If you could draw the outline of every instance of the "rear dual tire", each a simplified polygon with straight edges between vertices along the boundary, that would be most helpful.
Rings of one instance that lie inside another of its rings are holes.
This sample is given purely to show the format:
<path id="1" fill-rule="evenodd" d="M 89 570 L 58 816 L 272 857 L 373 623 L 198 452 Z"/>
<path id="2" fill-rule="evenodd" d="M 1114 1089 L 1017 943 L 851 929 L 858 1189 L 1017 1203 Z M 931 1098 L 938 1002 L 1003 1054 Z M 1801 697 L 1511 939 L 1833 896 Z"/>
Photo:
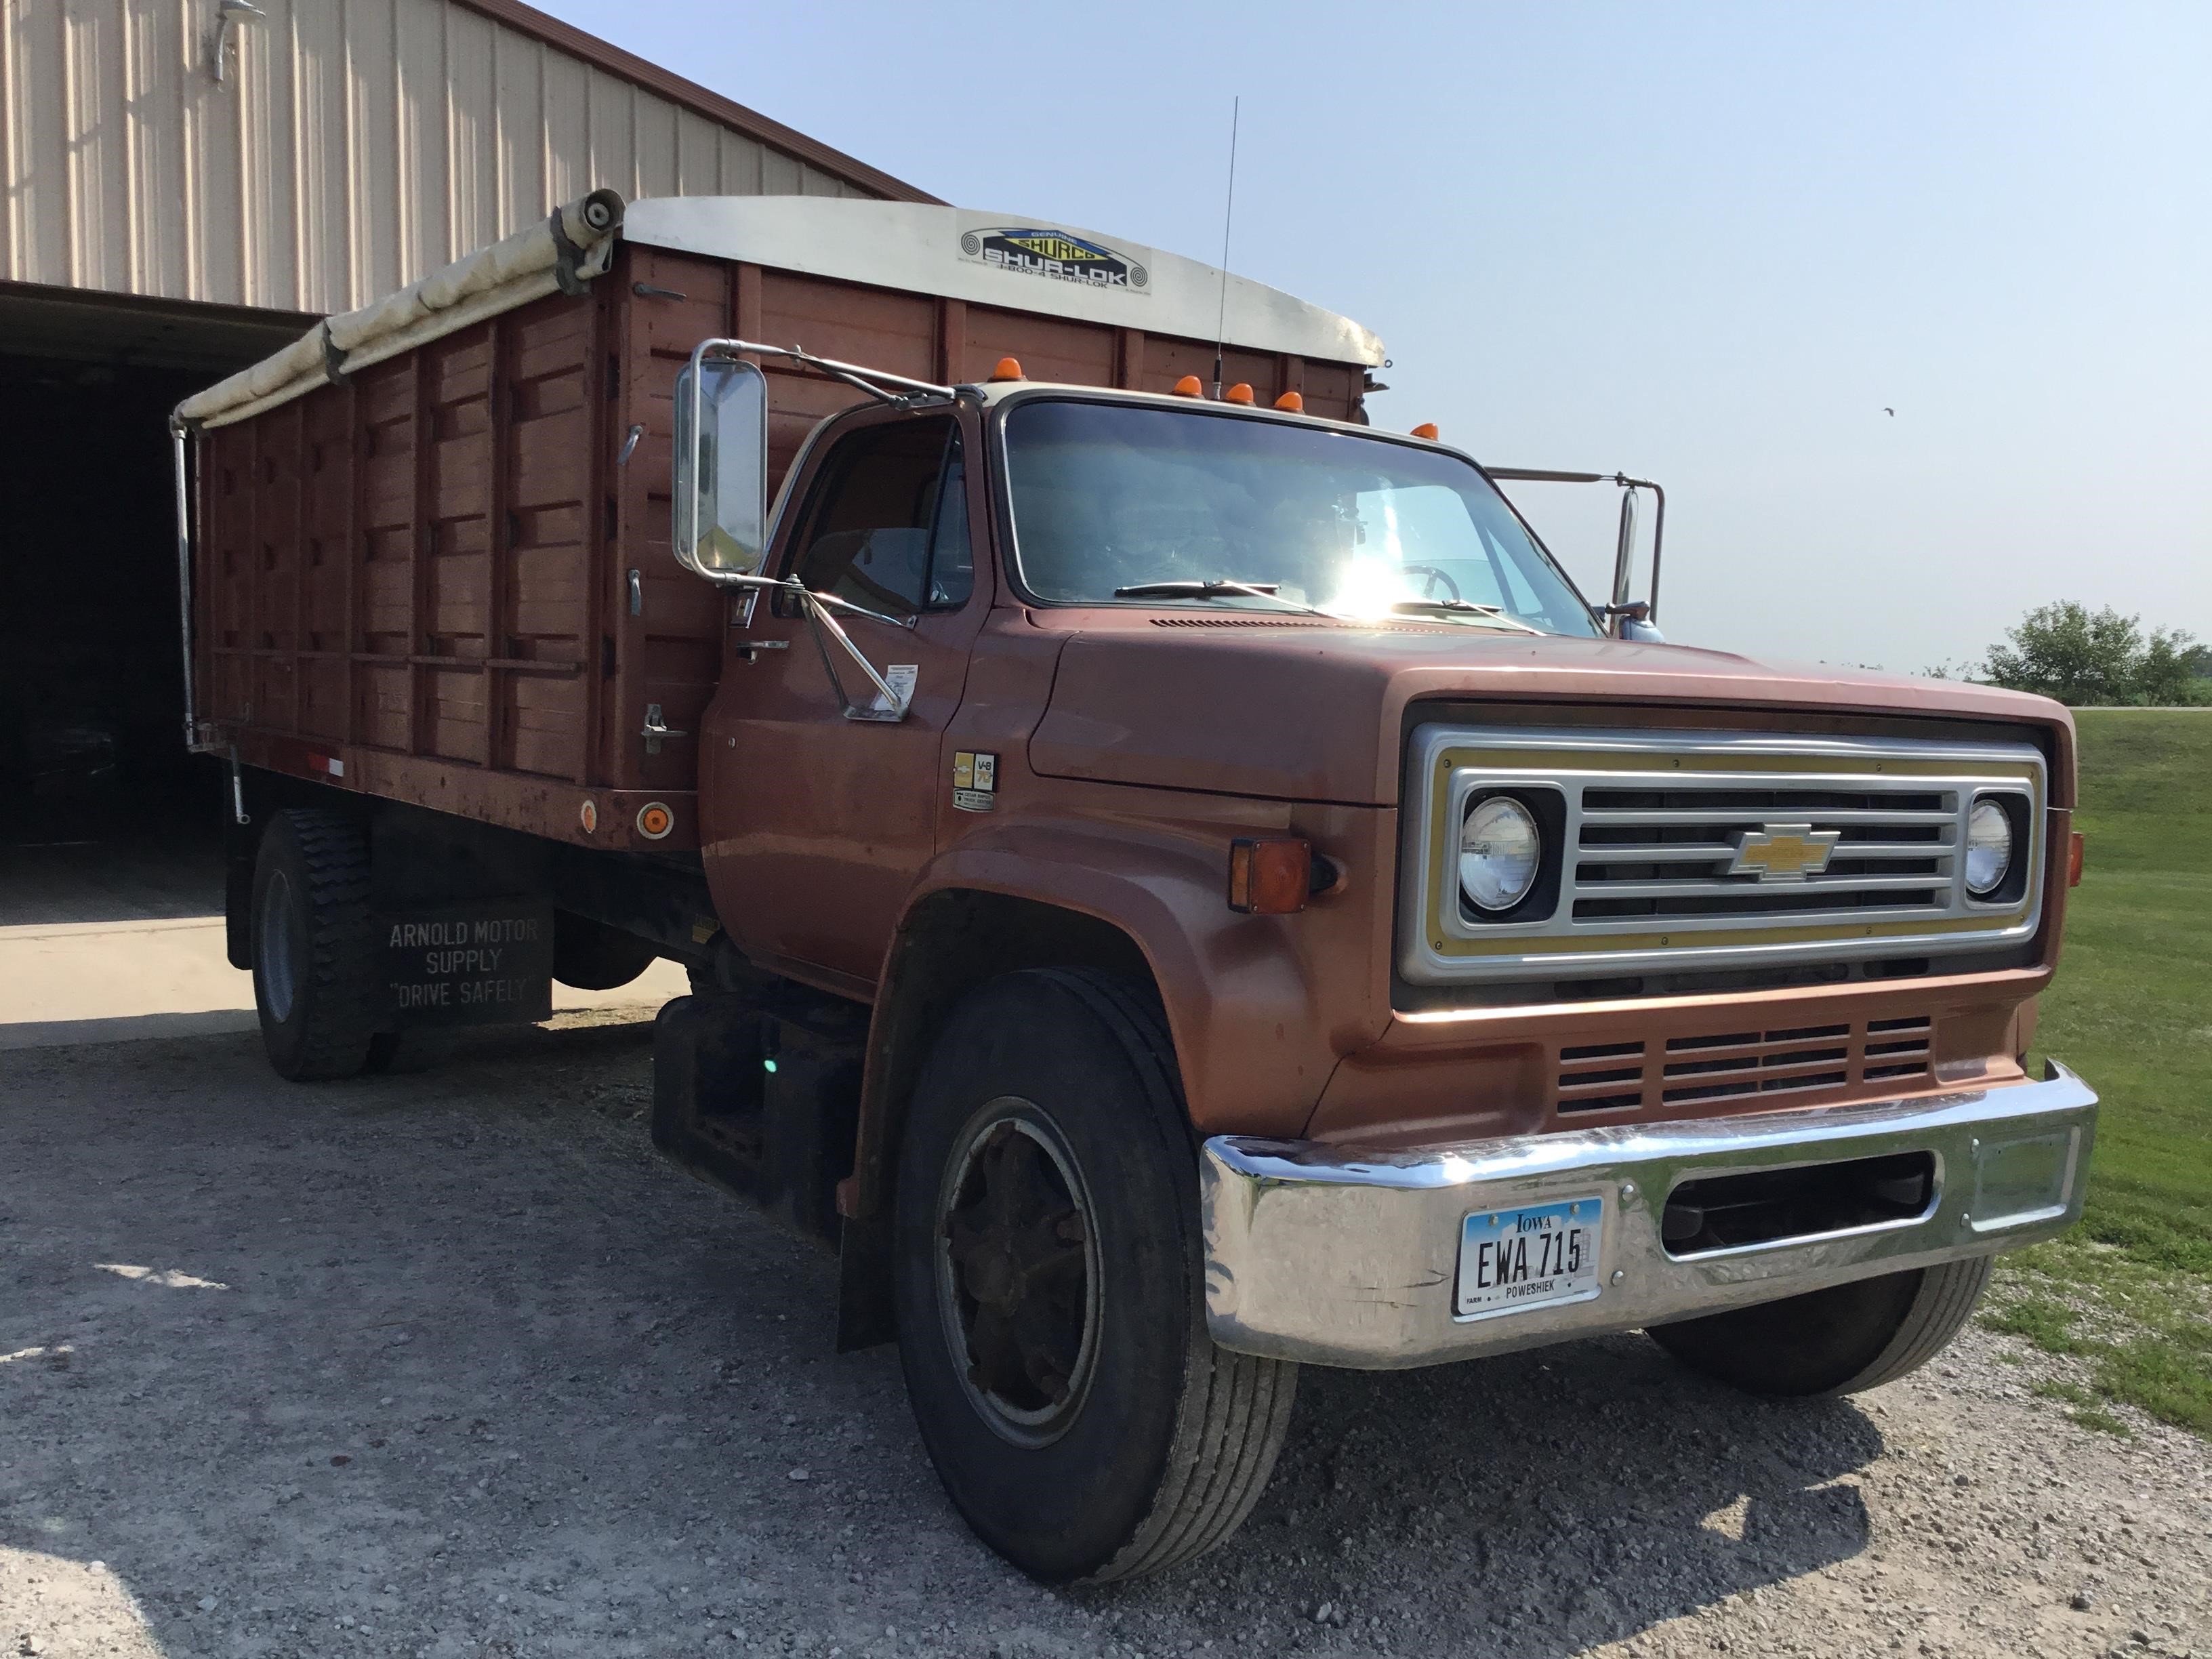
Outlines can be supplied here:
<path id="1" fill-rule="evenodd" d="M 252 889 L 251 931 L 257 1012 L 269 1061 L 280 1076 L 295 1082 L 349 1077 L 389 1058 L 390 1036 L 379 1032 L 377 957 L 369 892 L 369 850 L 363 827 L 343 813 L 323 810 L 290 809 L 275 813 L 259 842 Z"/>
<path id="2" fill-rule="evenodd" d="M 1030 1575 L 1048 1583 L 1105 1582 L 1171 1568 L 1219 1544 L 1244 1520 L 1267 1480 L 1290 1422 L 1297 1367 L 1217 1349 L 1206 1324 L 1196 1159 L 1164 1024 L 1147 987 L 1091 970 L 1044 969 L 1013 974 L 983 986 L 959 1005 L 935 1044 L 915 1092 L 900 1155 L 894 1275 L 902 1363 L 923 1441 L 952 1502 L 982 1540 Z"/>

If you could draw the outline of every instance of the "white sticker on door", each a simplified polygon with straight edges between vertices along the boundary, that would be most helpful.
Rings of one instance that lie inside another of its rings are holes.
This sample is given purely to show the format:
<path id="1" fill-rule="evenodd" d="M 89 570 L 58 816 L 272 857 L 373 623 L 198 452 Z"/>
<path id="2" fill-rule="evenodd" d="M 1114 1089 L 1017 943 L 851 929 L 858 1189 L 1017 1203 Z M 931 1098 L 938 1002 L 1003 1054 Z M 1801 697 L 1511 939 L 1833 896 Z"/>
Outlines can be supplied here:
<path id="1" fill-rule="evenodd" d="M 898 700 L 896 707 L 886 700 L 882 691 L 878 691 L 871 706 L 872 713 L 897 714 L 911 707 L 918 678 L 918 665 L 890 665 L 883 670 L 883 678 Z"/>

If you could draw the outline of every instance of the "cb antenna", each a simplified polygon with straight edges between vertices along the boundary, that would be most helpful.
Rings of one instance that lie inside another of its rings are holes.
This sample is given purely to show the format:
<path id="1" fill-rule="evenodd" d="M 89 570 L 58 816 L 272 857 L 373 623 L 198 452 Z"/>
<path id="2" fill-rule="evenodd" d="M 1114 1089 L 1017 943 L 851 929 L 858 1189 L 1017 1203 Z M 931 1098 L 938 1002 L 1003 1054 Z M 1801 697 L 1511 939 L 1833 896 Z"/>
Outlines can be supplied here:
<path id="1" fill-rule="evenodd" d="M 1231 233 L 1232 222 L 1237 132 L 1241 111 L 1241 94 L 1232 100 L 1232 123 L 1227 190 L 1224 209 L 1224 240 L 1220 275 L 1220 291 L 1217 325 L 1217 349 L 1212 389 L 1213 399 L 1219 402 L 1223 391 L 1223 366 L 1226 295 Z"/>

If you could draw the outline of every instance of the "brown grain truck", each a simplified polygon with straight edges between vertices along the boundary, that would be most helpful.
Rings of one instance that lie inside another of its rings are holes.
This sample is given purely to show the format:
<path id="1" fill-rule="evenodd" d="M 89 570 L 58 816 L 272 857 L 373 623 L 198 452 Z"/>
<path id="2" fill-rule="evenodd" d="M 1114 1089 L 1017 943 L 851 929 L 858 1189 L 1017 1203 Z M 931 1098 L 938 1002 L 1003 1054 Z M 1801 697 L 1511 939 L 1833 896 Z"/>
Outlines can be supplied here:
<path id="1" fill-rule="evenodd" d="M 1407 1367 L 1626 1328 L 1751 1391 L 1804 1395 L 1869 1387 L 1926 1361 L 1967 1318 L 1997 1251 L 2051 1236 L 2079 1214 L 2096 1100 L 2063 1067 L 2031 1079 L 2025 1058 L 2077 860 L 2072 727 L 2057 704 L 1969 685 L 1784 670 L 1660 642 L 1620 560 L 1611 605 L 1589 606 L 1472 457 L 1365 424 L 1379 343 L 1348 321 L 1202 265 L 1085 231 L 934 206 L 794 199 L 647 201 L 598 194 L 185 403 L 176 422 L 194 746 L 231 765 L 230 937 L 278 1071 L 304 1080 L 380 1067 L 417 1027 L 545 1017 L 551 980 L 609 988 L 670 957 L 693 978 L 655 1031 L 658 1144 L 840 1253 L 842 1345 L 898 1340 L 921 1431 L 955 1504 L 990 1544 L 1042 1579 L 1112 1578 L 1176 1565 L 1223 1540 L 1250 1509 L 1284 1437 L 1299 1364 Z"/>

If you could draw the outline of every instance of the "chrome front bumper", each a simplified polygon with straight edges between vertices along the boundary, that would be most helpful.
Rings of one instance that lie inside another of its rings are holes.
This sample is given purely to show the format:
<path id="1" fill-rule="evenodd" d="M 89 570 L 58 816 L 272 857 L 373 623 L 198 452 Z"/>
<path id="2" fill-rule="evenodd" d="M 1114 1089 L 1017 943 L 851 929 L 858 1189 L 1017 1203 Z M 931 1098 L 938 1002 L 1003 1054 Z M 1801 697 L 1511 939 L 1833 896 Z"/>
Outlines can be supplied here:
<path id="1" fill-rule="evenodd" d="M 1201 1173 L 1209 1328 L 1220 1346 L 1263 1356 L 1364 1369 L 1409 1367 L 1648 1325 L 1801 1293 L 1849 1280 L 2009 1249 L 2054 1236 L 2079 1218 L 2098 1101 L 2079 1078 L 2052 1062 L 2044 1081 L 1903 1101 L 1684 1121 L 1629 1125 L 1382 1153 L 1308 1142 L 1218 1136 L 1204 1143 Z M 1922 1152 L 1933 1157 L 1933 1191 L 1920 1213 L 1836 1231 L 1680 1256 L 1663 1245 L 1661 1222 L 1669 1193 L 1687 1180 Z M 1455 1310 L 1462 1224 L 1468 1214 L 1596 1194 L 1606 1205 L 1595 1296 L 1586 1300 L 1461 1316 Z"/>

